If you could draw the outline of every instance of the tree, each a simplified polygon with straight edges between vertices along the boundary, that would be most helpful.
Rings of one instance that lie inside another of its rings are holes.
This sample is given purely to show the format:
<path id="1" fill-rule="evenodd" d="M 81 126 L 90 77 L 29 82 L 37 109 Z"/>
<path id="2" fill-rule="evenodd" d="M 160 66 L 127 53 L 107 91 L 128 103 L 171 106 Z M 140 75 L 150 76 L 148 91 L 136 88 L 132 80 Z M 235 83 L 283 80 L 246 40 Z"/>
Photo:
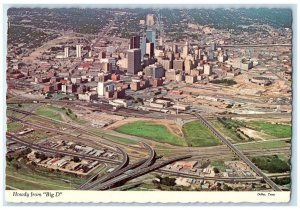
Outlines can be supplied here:
<path id="1" fill-rule="evenodd" d="M 76 156 L 74 156 L 73 159 L 73 161 L 77 163 L 80 162 L 80 158 Z"/>
<path id="2" fill-rule="evenodd" d="M 219 173 L 220 172 L 218 168 L 214 167 L 213 169 L 214 173 Z"/>

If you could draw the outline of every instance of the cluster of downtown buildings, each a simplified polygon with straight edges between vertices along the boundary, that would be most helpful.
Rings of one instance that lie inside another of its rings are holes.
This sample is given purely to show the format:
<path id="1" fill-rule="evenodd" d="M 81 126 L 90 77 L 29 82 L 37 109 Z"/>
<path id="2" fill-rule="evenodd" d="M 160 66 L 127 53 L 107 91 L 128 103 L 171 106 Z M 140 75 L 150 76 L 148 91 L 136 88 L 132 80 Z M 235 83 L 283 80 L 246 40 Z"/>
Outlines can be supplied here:
<path id="1" fill-rule="evenodd" d="M 87 101 L 99 100 L 99 98 L 114 99 L 126 99 L 126 90 L 137 91 L 143 89 L 162 86 L 166 82 L 174 81 L 179 82 L 193 83 L 203 80 L 214 80 L 219 76 L 213 72 L 213 66 L 221 65 L 228 75 L 234 75 L 238 74 L 240 69 L 247 70 L 253 67 L 253 61 L 238 58 L 232 61 L 228 61 L 229 56 L 228 51 L 217 46 L 216 43 L 211 43 L 207 46 L 200 46 L 187 42 L 183 43 L 170 42 L 166 43 L 162 35 L 157 36 L 157 27 L 154 23 L 153 15 L 148 15 L 146 20 L 148 28 L 144 28 L 142 35 L 136 35 L 127 40 L 128 44 L 128 49 L 123 49 L 108 42 L 102 41 L 95 42 L 78 40 L 70 41 L 64 44 L 54 46 L 44 52 L 32 62 L 21 62 L 14 56 L 8 56 L 8 87 L 21 88 L 27 87 L 44 94 L 61 93 L 74 95 L 76 99 Z M 15 47 L 13 46 L 10 51 Z"/>

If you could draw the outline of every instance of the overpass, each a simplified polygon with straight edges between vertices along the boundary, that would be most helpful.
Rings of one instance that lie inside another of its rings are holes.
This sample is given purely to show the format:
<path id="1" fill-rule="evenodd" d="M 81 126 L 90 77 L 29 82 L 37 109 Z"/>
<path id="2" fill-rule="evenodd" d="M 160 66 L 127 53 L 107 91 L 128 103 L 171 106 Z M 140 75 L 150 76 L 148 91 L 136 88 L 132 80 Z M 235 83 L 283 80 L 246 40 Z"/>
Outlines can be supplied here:
<path id="1" fill-rule="evenodd" d="M 115 170 L 112 172 L 100 178 L 89 184 L 90 181 L 92 181 L 92 179 L 90 179 L 79 188 L 79 189 L 83 189 L 85 190 L 93 188 L 107 181 L 123 174 L 134 169 L 137 170 L 139 170 L 149 166 L 155 161 L 156 154 L 152 147 L 145 143 L 141 143 L 148 149 L 149 153 L 149 157 L 145 159 L 143 159 L 137 162 L 119 170 Z"/>
<path id="2" fill-rule="evenodd" d="M 224 144 L 228 146 L 230 150 L 248 165 L 257 175 L 261 176 L 266 183 L 274 190 L 277 191 L 281 191 L 281 189 L 268 177 L 254 164 L 238 149 L 217 130 L 203 117 L 199 114 L 195 115 L 198 117 L 200 121 L 218 137 Z"/>

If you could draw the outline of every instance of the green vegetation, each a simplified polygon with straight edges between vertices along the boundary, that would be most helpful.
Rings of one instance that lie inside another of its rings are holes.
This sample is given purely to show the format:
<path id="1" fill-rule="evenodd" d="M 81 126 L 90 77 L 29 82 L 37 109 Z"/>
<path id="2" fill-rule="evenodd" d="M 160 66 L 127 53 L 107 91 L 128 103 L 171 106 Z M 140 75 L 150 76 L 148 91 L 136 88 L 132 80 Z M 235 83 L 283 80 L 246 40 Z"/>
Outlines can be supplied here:
<path id="1" fill-rule="evenodd" d="M 226 85 L 224 86 L 229 86 L 237 84 L 238 83 L 233 80 L 227 79 L 222 79 L 220 80 L 214 80 L 210 81 L 210 83 L 217 84 Z"/>
<path id="2" fill-rule="evenodd" d="M 234 127 L 232 128 L 231 126 L 231 128 L 228 126 L 224 126 L 226 125 L 224 122 L 224 125 L 221 121 L 217 120 L 211 120 L 211 122 L 217 130 L 218 130 L 226 136 L 230 138 L 229 141 L 230 139 L 232 143 L 241 142 L 243 140 L 241 136 L 236 132 Z"/>
<path id="3" fill-rule="evenodd" d="M 24 137 L 32 141 L 43 139 L 49 137 L 49 134 L 45 131 L 39 130 L 35 130 L 31 132 L 24 135 Z"/>
<path id="4" fill-rule="evenodd" d="M 42 106 L 40 107 L 36 110 L 36 114 L 46 117 L 56 120 L 61 121 L 68 121 L 69 119 L 74 121 L 78 123 L 83 123 L 84 121 L 78 119 L 77 115 L 73 113 L 71 109 L 67 109 L 63 107 L 58 107 L 50 105 L 46 106 Z"/>
<path id="5" fill-rule="evenodd" d="M 7 125 L 7 131 L 10 132 L 16 132 L 21 130 L 23 126 L 21 122 L 16 121 L 14 122 L 9 122 Z"/>
<path id="6" fill-rule="evenodd" d="M 136 121 L 138 122 L 129 123 L 122 126 L 116 129 L 116 131 L 127 134 L 146 138 L 154 140 L 160 142 L 167 143 L 180 146 L 187 146 L 187 145 L 184 139 L 178 136 L 177 136 L 169 131 L 166 126 L 157 124 L 150 122 L 140 121 Z"/>
<path id="7" fill-rule="evenodd" d="M 287 141 L 277 140 L 271 141 L 272 140 L 268 141 L 258 142 L 248 143 L 244 144 L 236 145 L 237 148 L 242 150 L 249 149 L 269 149 L 278 148 L 289 147 L 290 145 L 291 144 Z"/>
<path id="8" fill-rule="evenodd" d="M 210 130 L 207 129 L 203 124 L 198 121 L 194 121 L 192 122 L 186 123 L 183 127 L 184 138 L 176 135 L 170 132 L 166 126 L 150 122 L 140 121 L 136 121 L 138 122 L 129 123 L 122 126 L 116 129 L 116 131 L 127 134 L 146 138 L 160 142 L 175 145 L 181 146 L 202 147 L 209 146 L 213 146 L 221 144 L 221 141 L 217 139 Z"/>
<path id="9" fill-rule="evenodd" d="M 264 170 L 270 173 L 280 173 L 290 171 L 290 167 L 287 162 L 286 162 L 281 159 L 276 155 L 271 155 L 269 156 L 261 156 L 253 157 L 252 160 L 253 163 L 262 170 Z"/>
<path id="10" fill-rule="evenodd" d="M 111 135 L 105 134 L 103 134 L 103 137 L 108 139 L 114 141 L 126 144 L 137 144 L 137 141 L 136 141 L 129 139 L 121 137 Z"/>
<path id="11" fill-rule="evenodd" d="M 292 182 L 291 181 L 290 177 L 284 177 L 280 178 L 277 177 L 272 179 L 277 185 L 285 186 L 283 185 L 288 185 Z"/>
<path id="12" fill-rule="evenodd" d="M 50 118 L 56 120 L 62 121 L 62 119 L 61 115 L 53 110 L 49 109 L 48 107 L 42 106 L 43 107 L 39 107 L 36 111 L 36 114 L 39 115 Z"/>
<path id="13" fill-rule="evenodd" d="M 221 141 L 207 128 L 200 122 L 198 121 L 194 121 L 184 124 L 183 129 L 184 136 L 188 144 L 188 146 L 198 147 L 213 146 L 220 145 L 221 143 Z"/>
<path id="14" fill-rule="evenodd" d="M 211 167 L 212 166 L 216 168 L 220 171 L 225 171 L 226 167 L 225 166 L 224 161 L 218 160 L 214 161 L 211 163 Z"/>
<path id="15" fill-rule="evenodd" d="M 40 167 L 35 166 L 31 166 L 31 164 L 27 165 L 25 163 L 21 164 L 14 159 L 7 162 L 6 171 L 7 176 L 6 177 L 6 184 L 12 187 L 23 190 L 63 190 L 74 189 L 78 186 L 85 182 L 85 179 L 69 174 L 68 175 L 61 172 L 59 172 L 52 170 L 50 173 L 50 170 Z M 72 182 L 70 183 L 66 183 L 65 180 Z"/>
<path id="16" fill-rule="evenodd" d="M 291 125 L 273 124 L 269 122 L 257 121 L 252 121 L 248 123 L 247 122 L 247 126 L 255 130 L 263 132 L 276 138 L 287 138 L 291 137 L 292 134 Z"/>

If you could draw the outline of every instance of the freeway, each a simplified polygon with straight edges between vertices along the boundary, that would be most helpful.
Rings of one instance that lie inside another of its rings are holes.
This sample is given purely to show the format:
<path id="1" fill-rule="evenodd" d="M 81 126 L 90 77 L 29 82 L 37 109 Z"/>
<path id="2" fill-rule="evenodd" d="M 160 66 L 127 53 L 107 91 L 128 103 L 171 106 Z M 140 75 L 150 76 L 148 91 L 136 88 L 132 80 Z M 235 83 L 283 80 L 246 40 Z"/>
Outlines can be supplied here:
<path id="1" fill-rule="evenodd" d="M 114 160 L 106 158 L 93 156 L 81 154 L 79 153 L 63 151 L 53 149 L 35 144 L 25 141 L 10 133 L 6 133 L 7 138 L 20 144 L 28 147 L 34 149 L 41 151 L 55 154 L 59 154 L 69 156 L 76 156 L 83 159 L 96 161 L 114 164 L 123 164 L 123 161 Z"/>
<path id="2" fill-rule="evenodd" d="M 123 155 L 123 160 L 122 162 L 118 167 L 114 168 L 114 169 L 112 173 L 116 172 L 127 166 L 129 162 L 129 158 L 128 154 L 123 151 L 123 150 L 118 147 L 116 147 L 118 151 L 119 150 Z M 82 189 L 86 188 L 87 185 L 98 177 L 101 173 L 101 172 L 97 174 L 88 179 L 87 181 L 80 186 L 79 187 L 78 189 Z"/>
<path id="3" fill-rule="evenodd" d="M 90 139 L 80 137 L 77 135 L 67 131 L 64 131 L 53 128 L 48 127 L 31 123 L 25 120 L 11 116 L 6 116 L 12 120 L 17 121 L 23 122 L 21 123 L 25 124 L 30 125 L 30 126 L 45 130 L 54 132 L 58 134 L 68 135 L 69 136 L 76 137 L 78 139 L 85 141 L 89 141 Z M 111 145 L 107 144 L 106 144 L 103 142 L 98 141 L 97 143 L 101 143 L 102 144 L 100 145 L 109 150 L 113 150 L 116 148 Z M 118 151 L 120 151 L 119 149 Z"/>
<path id="4" fill-rule="evenodd" d="M 168 170 L 164 169 L 159 169 L 158 171 L 160 172 L 169 174 L 175 176 L 191 178 L 207 180 L 225 181 L 236 182 L 258 182 L 262 180 L 262 178 L 258 177 L 217 177 L 201 176 L 193 174 L 189 174 L 177 171 Z"/>
<path id="5" fill-rule="evenodd" d="M 61 121 L 42 116 L 36 114 L 32 112 L 30 112 L 23 110 L 18 109 L 9 107 L 7 107 L 7 109 L 27 115 L 32 115 L 39 118 L 50 121 L 62 124 L 63 125 L 68 126 L 72 129 L 75 129 L 76 131 L 80 131 L 83 133 L 88 134 L 94 136 L 98 138 L 100 137 L 99 135 L 87 130 L 83 128 L 78 125 L 76 125 Z M 21 121 L 22 123 L 41 128 L 42 129 L 43 129 L 67 135 L 75 136 L 79 139 L 78 135 L 72 134 L 70 132 L 58 130 L 59 129 L 54 129 L 40 125 L 33 124 L 28 122 L 28 121 L 20 119 L 12 116 L 8 116 L 8 118 L 13 119 L 11 120 Z M 98 142 L 102 143 L 100 144 L 102 145 L 108 149 L 114 149 L 114 147 L 119 145 L 123 146 L 130 147 L 129 145 L 123 144 L 119 142 L 116 142 L 102 136 L 101 137 L 101 141 L 99 140 Z M 84 138 L 79 138 L 82 139 Z"/>
<path id="6" fill-rule="evenodd" d="M 123 168 L 120 170 L 115 170 L 112 172 L 100 178 L 89 184 L 88 183 L 94 179 L 90 179 L 85 183 L 78 189 L 90 189 L 95 187 L 98 185 L 103 183 L 107 181 L 123 174 L 128 171 L 135 169 L 136 170 L 140 170 L 146 167 L 149 167 L 155 160 L 156 154 L 153 148 L 148 145 L 149 144 L 143 143 L 142 143 L 144 147 L 148 149 L 149 151 L 149 156 L 147 159 L 143 159 L 133 164 L 126 166 L 128 167 Z"/>
<path id="7" fill-rule="evenodd" d="M 171 163 L 181 160 L 186 159 L 192 157 L 189 155 L 184 155 L 186 156 L 181 156 L 175 157 L 171 159 L 160 162 L 148 167 L 142 169 L 138 169 L 130 171 L 128 171 L 125 173 L 106 182 L 100 185 L 94 186 L 96 187 L 89 189 L 92 190 L 105 190 L 111 188 L 118 183 L 125 182 L 127 181 L 143 175 L 160 168 L 165 166 Z"/>
<path id="8" fill-rule="evenodd" d="M 281 191 L 281 189 L 268 177 L 255 165 L 238 149 L 218 131 L 203 117 L 199 114 L 197 114 L 198 117 L 201 122 L 208 128 L 225 144 L 229 147 L 232 151 L 236 155 L 248 165 L 257 175 L 261 176 L 266 183 L 274 190 L 277 191 Z"/>

